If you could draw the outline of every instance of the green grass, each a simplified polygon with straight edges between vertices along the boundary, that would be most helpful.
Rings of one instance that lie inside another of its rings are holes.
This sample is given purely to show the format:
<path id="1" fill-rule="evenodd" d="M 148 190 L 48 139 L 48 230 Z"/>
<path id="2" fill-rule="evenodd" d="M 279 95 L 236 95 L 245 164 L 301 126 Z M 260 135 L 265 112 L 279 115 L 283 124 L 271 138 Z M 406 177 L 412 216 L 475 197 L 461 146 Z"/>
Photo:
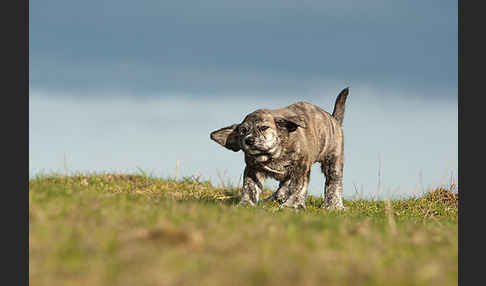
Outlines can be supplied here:
<path id="1" fill-rule="evenodd" d="M 322 198 L 309 197 L 306 210 L 281 209 L 274 203 L 262 204 L 256 207 L 235 207 L 240 192 L 238 188 L 214 188 L 210 182 L 200 182 L 187 178 L 181 181 L 165 180 L 143 176 L 105 174 L 84 176 L 44 176 L 29 181 L 29 281 L 31 285 L 324 285 L 457 285 L 458 273 L 458 238 L 457 195 L 441 188 L 432 191 L 422 197 L 390 202 L 362 200 L 344 201 L 347 211 L 326 211 L 320 208 Z"/>

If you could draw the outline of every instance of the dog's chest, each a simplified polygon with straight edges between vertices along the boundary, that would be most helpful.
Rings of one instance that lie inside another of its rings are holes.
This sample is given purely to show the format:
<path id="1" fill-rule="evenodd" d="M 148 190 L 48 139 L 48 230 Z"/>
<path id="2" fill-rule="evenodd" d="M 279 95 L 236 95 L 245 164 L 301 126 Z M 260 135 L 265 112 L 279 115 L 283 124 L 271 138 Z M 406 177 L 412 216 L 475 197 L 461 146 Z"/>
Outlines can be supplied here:
<path id="1" fill-rule="evenodd" d="M 275 179 L 276 180 L 281 181 L 285 180 L 289 176 L 291 168 L 291 163 L 286 161 L 275 161 L 271 160 L 264 163 L 257 164 L 255 167 L 266 174 L 267 176 Z"/>

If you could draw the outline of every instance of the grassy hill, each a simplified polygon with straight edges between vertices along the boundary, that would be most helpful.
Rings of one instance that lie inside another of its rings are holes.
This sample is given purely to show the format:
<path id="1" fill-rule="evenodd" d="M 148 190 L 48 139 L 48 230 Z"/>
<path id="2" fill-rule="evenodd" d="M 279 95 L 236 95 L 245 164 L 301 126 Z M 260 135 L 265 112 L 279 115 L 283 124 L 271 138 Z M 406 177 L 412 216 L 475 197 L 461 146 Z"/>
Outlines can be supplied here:
<path id="1" fill-rule="evenodd" d="M 276 203 L 267 203 L 254 207 L 236 207 L 240 190 L 236 188 L 217 188 L 208 183 L 186 178 L 181 181 L 165 180 L 143 176 L 106 174 L 79 176 L 44 176 L 29 181 L 29 285 L 283 285 L 457 285 L 458 273 L 458 238 L 457 195 L 441 188 L 431 191 L 423 197 L 390 202 L 362 200 L 344 201 L 347 211 L 326 211 L 320 208 L 323 199 L 312 197 L 308 198 L 306 210 L 280 209 Z"/>

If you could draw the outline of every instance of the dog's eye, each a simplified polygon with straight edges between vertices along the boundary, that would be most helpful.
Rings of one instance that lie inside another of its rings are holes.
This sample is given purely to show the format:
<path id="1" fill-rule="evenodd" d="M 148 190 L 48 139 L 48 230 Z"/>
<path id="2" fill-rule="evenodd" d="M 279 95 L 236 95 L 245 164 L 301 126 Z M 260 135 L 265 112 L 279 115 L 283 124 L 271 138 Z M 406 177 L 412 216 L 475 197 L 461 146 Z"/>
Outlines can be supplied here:
<path id="1" fill-rule="evenodd" d="M 266 126 L 260 126 L 259 129 L 260 131 L 264 131 L 268 129 L 270 127 Z"/>
<path id="2" fill-rule="evenodd" d="M 247 133 L 247 129 L 245 127 L 241 127 L 240 129 L 240 133 L 243 135 L 245 135 Z"/>

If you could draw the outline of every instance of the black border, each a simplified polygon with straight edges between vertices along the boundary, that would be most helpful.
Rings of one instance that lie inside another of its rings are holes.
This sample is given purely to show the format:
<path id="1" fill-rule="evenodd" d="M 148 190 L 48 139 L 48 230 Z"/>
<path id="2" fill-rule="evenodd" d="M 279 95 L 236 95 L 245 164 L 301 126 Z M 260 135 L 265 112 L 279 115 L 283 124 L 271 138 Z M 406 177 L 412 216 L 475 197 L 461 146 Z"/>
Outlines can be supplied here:
<path id="1" fill-rule="evenodd" d="M 483 89 L 480 85 L 484 83 L 484 57 L 480 57 L 486 50 L 484 43 L 484 36 L 483 9 L 472 4 L 481 2 L 459 0 L 458 5 L 458 139 L 458 149 L 459 223 L 459 251 L 458 255 L 459 285 L 475 285 L 482 284 L 484 269 L 484 256 L 481 247 L 484 243 L 483 231 L 485 223 L 483 219 L 486 201 L 480 197 L 484 192 L 484 152 L 483 135 L 485 129 L 483 125 L 484 106 L 479 101 L 475 102 L 474 99 L 480 99 L 483 95 Z"/>
<path id="2" fill-rule="evenodd" d="M 463 54 L 464 46 L 464 26 L 463 24 L 464 2 L 459 0 L 458 3 L 458 158 L 458 177 L 459 187 L 458 191 L 459 195 L 458 230 L 459 230 L 458 245 L 458 285 L 470 285 L 472 281 L 474 284 L 474 279 L 470 279 L 470 271 L 465 273 L 465 253 L 466 251 L 464 243 L 465 234 L 464 225 L 465 221 L 464 214 L 464 203 L 467 198 L 465 195 L 467 183 L 466 180 L 465 172 L 462 172 L 464 163 L 461 159 L 464 155 L 460 138 L 464 138 L 464 119 L 463 121 L 464 114 L 462 109 L 464 108 L 463 95 L 465 95 L 463 82 L 464 68 Z"/>
<path id="3" fill-rule="evenodd" d="M 2 257 L 4 261 L 2 269 L 2 280 L 4 284 L 19 285 L 28 285 L 29 270 L 28 266 L 29 252 L 29 215 L 28 208 L 29 200 L 28 191 L 29 187 L 28 176 L 28 155 L 29 149 L 28 132 L 28 109 L 29 51 L 28 47 L 29 37 L 28 33 L 29 25 L 29 0 L 22 1 L 8 1 L 2 2 L 1 12 L 2 42 L 2 67 L 3 71 L 2 82 L 2 108 L 1 117 L 4 128 L 2 128 L 2 161 L 4 168 L 2 175 L 3 182 L 1 190 L 2 194 L 2 232 L 3 248 Z"/>
<path id="4" fill-rule="evenodd" d="M 25 54 L 23 65 L 25 69 L 24 74 L 25 87 L 24 92 L 26 98 L 25 103 L 27 107 L 27 117 L 25 121 L 25 125 L 27 126 L 26 137 L 26 161 L 27 168 L 25 176 L 27 177 L 27 189 L 26 193 L 27 209 L 26 213 L 27 221 L 27 225 L 26 229 L 27 235 L 25 245 L 27 245 L 27 249 L 25 252 L 26 265 L 26 269 L 25 284 L 29 286 L 29 192 L 28 194 L 29 188 L 28 178 L 29 174 L 29 159 L 28 155 L 29 149 L 29 125 L 28 121 L 29 115 L 29 0 L 22 1 L 25 3 L 23 7 L 24 13 L 24 17 L 23 21 L 25 26 L 22 28 L 25 32 L 24 39 L 24 56 Z"/>

